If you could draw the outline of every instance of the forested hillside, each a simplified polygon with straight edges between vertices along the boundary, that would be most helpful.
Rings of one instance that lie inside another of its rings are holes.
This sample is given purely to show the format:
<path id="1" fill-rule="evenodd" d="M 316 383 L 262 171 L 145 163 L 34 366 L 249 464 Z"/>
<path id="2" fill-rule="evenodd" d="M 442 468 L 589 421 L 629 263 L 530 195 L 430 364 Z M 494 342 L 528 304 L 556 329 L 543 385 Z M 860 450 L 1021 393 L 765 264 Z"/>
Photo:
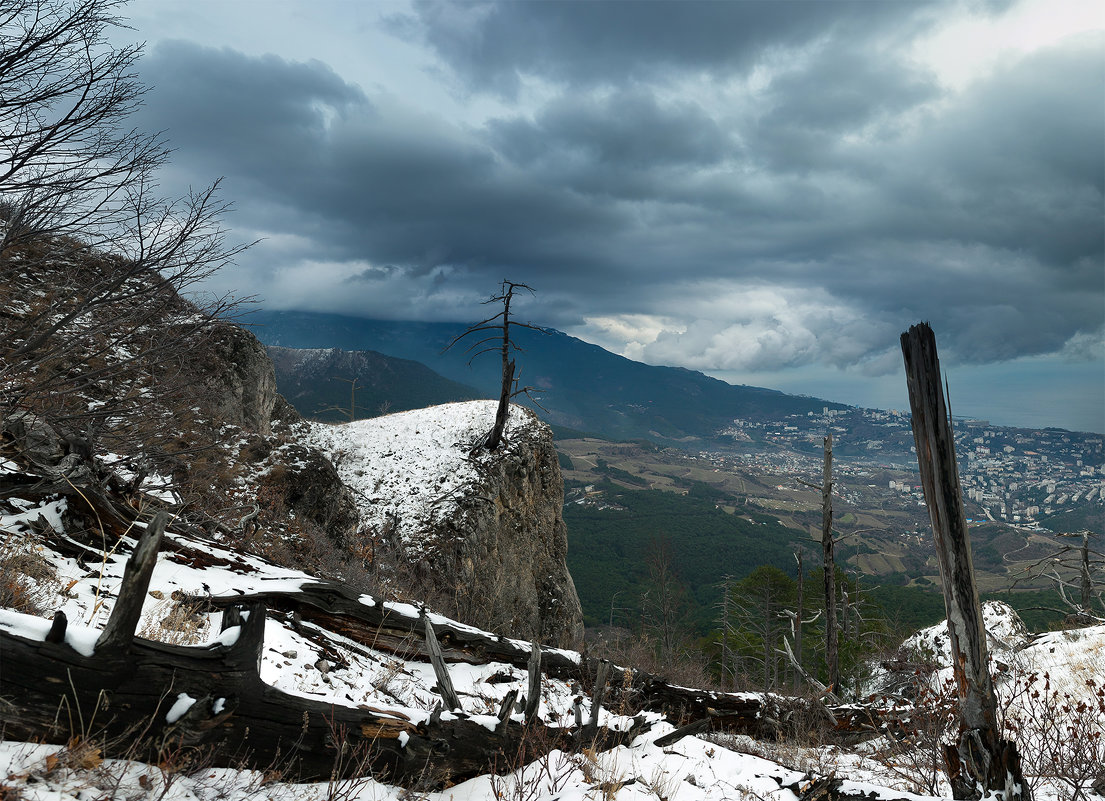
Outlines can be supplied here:
<path id="1" fill-rule="evenodd" d="M 326 422 L 344 422 L 451 402 L 477 399 L 482 396 L 475 388 L 446 379 L 419 362 L 386 356 L 372 351 L 343 351 L 336 348 L 299 350 L 269 346 L 267 350 L 274 364 L 277 386 L 281 394 L 306 418 Z"/>
<path id="2" fill-rule="evenodd" d="M 692 488 L 686 496 L 646 490 L 630 490 L 608 482 L 587 487 L 570 487 L 564 516 L 569 528 L 569 565 L 590 625 L 613 622 L 634 629 L 642 616 L 642 599 L 651 587 L 650 566 L 655 569 L 657 559 L 669 559 L 669 567 L 687 595 L 688 628 L 702 636 L 714 625 L 714 607 L 722 594 L 721 581 L 727 576 L 743 578 L 760 565 L 769 564 L 789 572 L 794 564 L 792 554 L 803 538 L 801 533 L 781 525 L 774 518 L 742 508 L 735 515 L 718 508 L 717 497 L 704 484 Z"/>

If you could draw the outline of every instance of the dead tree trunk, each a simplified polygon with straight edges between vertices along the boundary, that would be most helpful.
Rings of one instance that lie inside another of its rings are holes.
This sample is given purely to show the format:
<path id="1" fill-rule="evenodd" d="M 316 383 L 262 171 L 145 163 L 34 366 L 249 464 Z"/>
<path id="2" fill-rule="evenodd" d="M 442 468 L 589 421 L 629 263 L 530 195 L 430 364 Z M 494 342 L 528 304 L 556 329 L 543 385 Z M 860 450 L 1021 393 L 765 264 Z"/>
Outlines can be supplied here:
<path id="1" fill-rule="evenodd" d="M 1092 616 L 1092 583 L 1090 567 L 1089 531 L 1085 529 L 1082 533 L 1082 545 L 1080 553 L 1080 594 L 1081 614 L 1085 616 Z"/>
<path id="2" fill-rule="evenodd" d="M 509 406 L 515 383 L 515 373 L 516 365 L 513 359 L 508 360 L 505 354 L 505 350 L 508 344 L 504 335 L 504 349 L 501 388 L 494 425 L 488 435 L 485 448 L 492 451 L 496 450 L 502 442 L 503 434 L 508 420 Z"/>
<path id="3" fill-rule="evenodd" d="M 797 693 L 800 688 L 802 679 L 801 675 L 803 652 L 804 582 L 803 556 L 800 550 L 794 554 L 797 562 L 797 601 L 794 622 L 794 655 L 795 667 L 792 689 Z"/>
<path id="4" fill-rule="evenodd" d="M 953 668 L 958 690 L 961 723 L 958 741 L 954 746 L 945 746 L 945 757 L 955 799 L 979 799 L 992 793 L 1005 801 L 1030 799 L 1030 792 L 1022 777 L 1016 745 L 1001 739 L 997 716 L 997 701 L 989 671 L 987 643 L 974 576 L 968 534 L 955 455 L 952 423 L 942 389 L 935 337 L 930 327 L 922 322 L 901 336 L 919 470 L 934 535 L 947 613 Z"/>
<path id="5" fill-rule="evenodd" d="M 832 529 L 833 512 L 832 505 L 832 436 L 829 432 L 824 439 L 824 452 L 822 492 L 822 536 L 824 589 L 826 620 L 826 658 L 830 691 L 840 693 L 839 655 L 839 640 L 836 609 L 835 563 Z"/>
<path id="6" fill-rule="evenodd" d="M 730 612 L 732 585 L 732 578 L 727 575 L 722 584 L 723 591 L 720 605 L 721 619 L 720 623 L 721 635 L 721 687 L 726 686 L 730 668 L 729 636 L 730 632 Z M 732 671 L 732 678 L 727 682 L 730 688 L 735 687 L 735 670 Z"/>

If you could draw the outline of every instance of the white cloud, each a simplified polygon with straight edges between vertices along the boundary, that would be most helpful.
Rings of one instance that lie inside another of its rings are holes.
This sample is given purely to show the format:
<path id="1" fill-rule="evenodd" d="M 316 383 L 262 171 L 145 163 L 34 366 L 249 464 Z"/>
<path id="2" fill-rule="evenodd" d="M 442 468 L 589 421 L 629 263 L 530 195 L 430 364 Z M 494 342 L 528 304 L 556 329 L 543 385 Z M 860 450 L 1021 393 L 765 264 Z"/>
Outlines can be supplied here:
<path id="1" fill-rule="evenodd" d="M 729 370 L 761 370 L 818 363 L 834 365 L 866 365 L 884 349 L 871 343 L 885 343 L 894 334 L 892 322 L 875 320 L 858 308 L 817 288 L 791 288 L 763 285 L 749 288 L 737 282 L 697 282 L 692 286 L 675 287 L 653 303 L 669 311 L 669 315 L 629 315 L 587 319 L 590 332 L 627 343 L 617 350 L 630 357 L 656 364 L 674 364 L 706 371 Z"/>
<path id="2" fill-rule="evenodd" d="M 644 358 L 645 349 L 665 332 L 683 333 L 686 328 L 673 318 L 658 315 L 644 314 L 619 314 L 607 316 L 596 316 L 584 317 L 584 325 L 575 327 L 567 332 L 631 359 L 640 360 Z"/>
<path id="3" fill-rule="evenodd" d="M 1004 63 L 1017 60 L 1037 50 L 1058 43 L 1067 38 L 1088 32 L 1105 30 L 1105 13 L 1099 0 L 1028 0 L 1016 4 L 997 17 L 965 6 L 951 21 L 935 30 L 933 34 L 916 42 L 912 49 L 912 56 L 932 69 L 946 86 L 959 90 L 989 75 Z"/>
<path id="4" fill-rule="evenodd" d="M 1078 332 L 1065 343 L 1059 354 L 1066 360 L 1074 362 L 1089 361 L 1105 362 L 1105 327 L 1096 331 L 1088 332 Z"/>

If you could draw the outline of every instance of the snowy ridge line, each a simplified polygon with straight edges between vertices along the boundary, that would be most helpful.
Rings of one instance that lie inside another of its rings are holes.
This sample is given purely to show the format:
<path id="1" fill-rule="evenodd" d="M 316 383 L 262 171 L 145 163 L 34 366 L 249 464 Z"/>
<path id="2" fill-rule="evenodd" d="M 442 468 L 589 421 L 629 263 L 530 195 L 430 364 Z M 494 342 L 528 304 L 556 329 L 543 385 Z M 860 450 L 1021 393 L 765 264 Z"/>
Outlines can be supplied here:
<path id="1" fill-rule="evenodd" d="M 442 528 L 458 511 L 459 501 L 480 483 L 480 468 L 489 455 L 472 447 L 491 427 L 498 401 L 479 400 L 457 402 L 334 425 L 314 422 L 302 422 L 299 432 L 305 443 L 322 451 L 333 463 L 343 483 L 352 490 L 364 523 L 382 532 L 392 528 L 409 553 L 431 552 L 436 546 L 427 535 Z M 540 424 L 535 414 L 524 407 L 512 404 L 505 433 L 505 450 L 509 452 L 511 440 Z"/>

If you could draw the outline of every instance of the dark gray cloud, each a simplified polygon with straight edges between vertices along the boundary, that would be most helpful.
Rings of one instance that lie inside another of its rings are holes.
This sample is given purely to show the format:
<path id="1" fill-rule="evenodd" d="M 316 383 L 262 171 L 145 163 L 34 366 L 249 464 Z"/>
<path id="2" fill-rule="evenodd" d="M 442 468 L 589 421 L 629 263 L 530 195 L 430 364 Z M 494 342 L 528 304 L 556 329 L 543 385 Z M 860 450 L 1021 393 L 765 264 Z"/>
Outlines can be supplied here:
<path id="1" fill-rule="evenodd" d="M 143 62 L 143 75 L 157 86 L 141 117 L 147 127 L 170 129 L 174 143 L 186 143 L 187 153 L 176 165 L 196 172 L 225 175 L 243 194 L 238 199 L 239 212 L 252 224 L 282 233 L 295 232 L 318 243 L 330 256 L 396 263 L 426 271 L 443 263 L 500 269 L 531 260 L 538 269 L 552 265 L 572 237 L 598 236 L 618 224 L 618 211 L 578 202 L 556 187 L 548 187 L 503 167 L 496 153 L 472 133 L 382 99 L 384 109 L 320 64 L 293 64 L 274 58 L 254 59 L 235 52 L 177 43 L 157 47 Z"/>
<path id="2" fill-rule="evenodd" d="M 864 0 L 840 0 L 831 3 L 814 0 L 715 2 L 711 0 L 654 0 L 645 3 L 626 0 L 598 0 L 590 2 L 493 2 L 457 4 L 443 0 L 416 1 L 413 14 L 392 20 L 395 31 L 430 44 L 469 86 L 514 96 L 524 75 L 579 85 L 623 85 L 627 82 L 667 80 L 673 72 L 730 72 L 750 69 L 765 52 L 805 45 L 818 38 L 835 36 L 846 41 L 892 27 L 921 28 L 932 23 L 934 7 L 925 3 L 871 3 Z"/>
<path id="3" fill-rule="evenodd" d="M 678 101 L 662 104 L 650 93 L 636 89 L 603 97 L 561 97 L 542 108 L 533 121 L 517 118 L 495 121 L 489 127 L 492 142 L 504 156 L 517 165 L 539 169 L 574 160 L 591 167 L 616 169 L 620 171 L 650 171 L 675 167 L 693 168 L 716 163 L 733 151 L 729 132 L 699 105 L 688 101 Z"/>
<path id="4" fill-rule="evenodd" d="M 375 316 L 460 317 L 505 276 L 540 288 L 542 322 L 583 332 L 640 358 L 704 369 L 764 369 L 816 364 L 852 367 L 871 373 L 897 369 L 896 334 L 921 318 L 932 321 L 954 360 L 980 364 L 1037 354 L 1100 355 L 1105 299 L 1105 163 L 1105 43 L 1099 33 L 1000 61 L 961 91 L 948 89 L 909 49 L 913 39 L 938 24 L 948 5 L 809 3 L 551 3 L 426 4 L 391 25 L 432 47 L 463 91 L 499 93 L 491 116 L 454 120 L 386 90 L 360 87 L 321 62 L 296 62 L 179 42 L 158 44 L 142 64 L 143 78 L 156 86 L 142 114 L 145 127 L 168 130 L 177 148 L 172 178 L 223 175 L 239 209 L 234 223 L 268 239 L 242 262 L 249 285 L 276 306 L 307 306 Z M 545 82 L 538 93 L 519 91 L 529 76 Z"/>

